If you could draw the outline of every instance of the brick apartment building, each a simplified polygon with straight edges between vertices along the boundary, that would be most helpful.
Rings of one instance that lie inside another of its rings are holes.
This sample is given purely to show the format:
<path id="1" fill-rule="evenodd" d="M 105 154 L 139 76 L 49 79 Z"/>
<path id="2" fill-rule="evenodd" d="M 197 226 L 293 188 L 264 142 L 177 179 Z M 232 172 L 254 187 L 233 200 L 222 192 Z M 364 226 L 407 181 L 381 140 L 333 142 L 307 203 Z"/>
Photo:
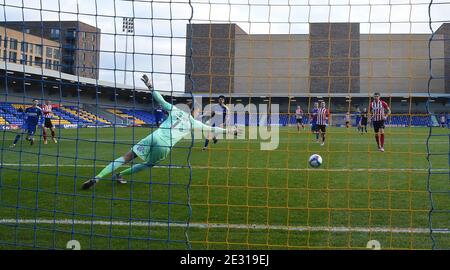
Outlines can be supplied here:
<path id="1" fill-rule="evenodd" d="M 47 69 L 59 70 L 61 54 L 60 44 L 57 42 L 36 36 L 0 26 L 0 59 L 6 62 L 38 67 L 43 67 Z"/>
<path id="2" fill-rule="evenodd" d="M 55 49 L 59 48 L 60 50 L 58 55 L 59 63 L 55 62 L 50 63 L 53 65 L 58 64 L 59 68 L 53 68 L 65 73 L 76 75 L 89 78 L 98 79 L 99 73 L 100 37 L 101 33 L 100 29 L 79 21 L 9 21 L 0 24 L 5 28 L 17 31 L 22 34 L 22 38 L 15 36 L 18 42 L 32 43 L 36 45 L 40 45 L 46 47 L 42 53 L 47 55 L 47 50 L 54 55 Z M 53 51 L 49 48 L 53 46 Z"/>

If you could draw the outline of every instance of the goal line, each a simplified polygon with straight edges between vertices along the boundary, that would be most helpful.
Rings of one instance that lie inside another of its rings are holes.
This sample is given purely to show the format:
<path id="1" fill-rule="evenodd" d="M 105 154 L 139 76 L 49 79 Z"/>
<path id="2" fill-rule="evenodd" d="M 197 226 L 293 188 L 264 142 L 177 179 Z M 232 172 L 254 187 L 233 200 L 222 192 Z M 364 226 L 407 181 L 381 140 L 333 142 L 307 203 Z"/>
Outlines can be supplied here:
<path id="1" fill-rule="evenodd" d="M 232 224 L 210 223 L 189 223 L 189 228 L 208 229 L 231 229 L 254 230 L 277 230 L 281 231 L 314 232 L 333 232 L 344 233 L 351 232 L 368 233 L 372 232 L 379 233 L 401 233 L 424 234 L 430 234 L 429 228 L 421 228 L 381 227 L 339 227 L 317 226 L 295 226 L 275 225 L 253 224 Z M 97 225 L 101 226 L 134 227 L 147 227 L 151 226 L 158 227 L 180 227 L 184 228 L 188 225 L 184 223 L 146 222 L 125 222 L 119 221 L 81 220 L 61 219 L 57 220 L 43 219 L 0 219 L 0 224 L 40 224 L 77 225 Z M 441 230 L 435 230 L 435 233 L 439 233 L 450 234 L 450 229 L 443 229 Z"/>

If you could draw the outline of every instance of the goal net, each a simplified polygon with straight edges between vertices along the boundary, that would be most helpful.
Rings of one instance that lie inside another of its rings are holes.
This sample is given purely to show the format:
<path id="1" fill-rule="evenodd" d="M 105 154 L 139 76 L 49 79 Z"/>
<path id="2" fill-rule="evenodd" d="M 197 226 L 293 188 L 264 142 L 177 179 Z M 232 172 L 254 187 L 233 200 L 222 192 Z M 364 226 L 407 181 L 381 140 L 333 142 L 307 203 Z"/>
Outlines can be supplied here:
<path id="1" fill-rule="evenodd" d="M 380 249 L 450 249 L 449 200 L 450 17 L 450 1 L 398 0 L 253 0 L 135 1 L 115 0 L 63 0 L 21 1 L 10 0 L 0 3 L 0 127 L 2 140 L 0 150 L 0 249 Z M 314 153 L 322 156 L 320 167 L 310 166 L 309 159 Z M 149 79 L 147 86 L 141 79 L 145 73 Z"/>

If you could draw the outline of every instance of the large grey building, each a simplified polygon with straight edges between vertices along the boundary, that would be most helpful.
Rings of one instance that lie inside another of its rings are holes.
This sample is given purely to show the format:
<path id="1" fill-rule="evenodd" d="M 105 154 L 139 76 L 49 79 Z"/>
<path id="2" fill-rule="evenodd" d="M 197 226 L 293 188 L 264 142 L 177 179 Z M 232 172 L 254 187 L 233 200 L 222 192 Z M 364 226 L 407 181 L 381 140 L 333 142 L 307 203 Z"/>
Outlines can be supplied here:
<path id="1" fill-rule="evenodd" d="M 99 75 L 99 63 L 101 30 L 98 28 L 79 21 L 9 21 L 2 22 L 1 26 L 23 32 L 25 34 L 29 34 L 58 42 L 60 45 L 62 53 L 60 57 L 61 68 L 59 70 L 66 73 L 89 78 L 98 79 Z"/>
<path id="2" fill-rule="evenodd" d="M 191 73 L 194 84 L 193 93 L 226 93 L 238 95 L 306 95 L 320 93 L 363 94 L 378 91 L 388 94 L 426 93 L 429 76 L 429 34 L 361 34 L 359 23 L 310 23 L 309 35 L 249 35 L 236 24 L 192 24 L 187 26 L 186 63 L 186 73 L 185 88 L 187 93 L 192 90 Z M 447 24 L 442 24 L 431 42 L 433 77 L 431 87 L 432 93 L 450 93 L 450 46 L 446 39 L 450 30 Z"/>

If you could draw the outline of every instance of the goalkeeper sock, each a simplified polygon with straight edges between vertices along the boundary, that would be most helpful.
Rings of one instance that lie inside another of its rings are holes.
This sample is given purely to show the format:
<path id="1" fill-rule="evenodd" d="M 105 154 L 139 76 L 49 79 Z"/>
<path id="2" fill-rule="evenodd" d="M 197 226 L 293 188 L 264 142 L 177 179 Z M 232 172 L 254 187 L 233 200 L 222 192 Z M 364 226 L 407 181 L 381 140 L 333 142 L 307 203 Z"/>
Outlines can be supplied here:
<path id="1" fill-rule="evenodd" d="M 121 158 L 118 158 L 107 166 L 95 177 L 97 180 L 97 181 L 117 169 L 125 163 L 125 159 L 123 157 L 119 157 Z"/>
<path id="2" fill-rule="evenodd" d="M 21 136 L 20 134 L 17 134 L 14 140 L 13 144 L 15 145 L 17 143 Z"/>
<path id="3" fill-rule="evenodd" d="M 152 167 L 150 165 L 144 164 L 136 164 L 132 166 L 132 167 L 125 170 L 119 173 L 122 176 L 136 173 L 146 168 Z"/>

